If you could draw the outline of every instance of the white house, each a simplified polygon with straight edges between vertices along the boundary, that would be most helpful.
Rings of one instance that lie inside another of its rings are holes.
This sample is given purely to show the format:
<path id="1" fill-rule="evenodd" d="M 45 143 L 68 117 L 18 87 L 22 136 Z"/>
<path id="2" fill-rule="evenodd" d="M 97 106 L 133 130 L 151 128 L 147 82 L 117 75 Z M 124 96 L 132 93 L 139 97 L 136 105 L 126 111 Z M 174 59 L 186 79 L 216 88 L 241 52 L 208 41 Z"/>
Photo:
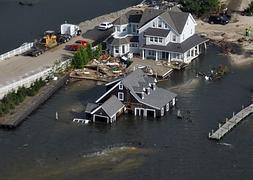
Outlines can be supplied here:
<path id="1" fill-rule="evenodd" d="M 139 54 L 144 59 L 165 60 L 169 62 L 174 61 L 181 61 L 188 64 L 193 59 L 197 57 L 201 52 L 202 47 L 205 48 L 207 40 L 195 34 L 196 22 L 190 13 L 185 13 L 175 7 L 174 8 L 165 10 L 151 9 L 145 9 L 144 11 L 136 10 L 132 10 L 115 20 L 114 25 L 114 33 L 106 40 L 108 51 L 115 57 L 124 55 L 130 52 L 135 54 Z"/>

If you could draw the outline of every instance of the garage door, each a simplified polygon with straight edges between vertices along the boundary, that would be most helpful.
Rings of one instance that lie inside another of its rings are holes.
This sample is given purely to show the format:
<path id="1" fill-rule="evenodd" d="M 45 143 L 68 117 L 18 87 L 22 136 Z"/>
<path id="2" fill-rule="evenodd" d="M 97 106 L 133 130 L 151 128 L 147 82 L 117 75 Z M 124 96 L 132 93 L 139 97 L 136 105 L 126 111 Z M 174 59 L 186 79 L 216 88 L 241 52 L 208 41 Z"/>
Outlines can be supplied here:
<path id="1" fill-rule="evenodd" d="M 108 117 L 104 116 L 102 116 L 94 115 L 94 122 L 99 123 L 107 123 L 108 119 Z"/>
<path id="2" fill-rule="evenodd" d="M 147 110 L 147 116 L 150 117 L 155 117 L 155 111 L 153 110 Z"/>

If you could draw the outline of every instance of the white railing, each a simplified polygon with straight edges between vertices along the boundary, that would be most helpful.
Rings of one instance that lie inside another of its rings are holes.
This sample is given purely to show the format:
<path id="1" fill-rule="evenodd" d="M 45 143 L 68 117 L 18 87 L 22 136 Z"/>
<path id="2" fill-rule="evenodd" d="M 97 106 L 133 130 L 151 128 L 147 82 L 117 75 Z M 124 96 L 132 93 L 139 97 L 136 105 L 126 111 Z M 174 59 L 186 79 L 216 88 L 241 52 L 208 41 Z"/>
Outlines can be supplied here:
<path id="1" fill-rule="evenodd" d="M 1 55 L 0 56 L 0 60 L 4 60 L 8 58 L 10 58 L 14 56 L 19 55 L 27 51 L 32 47 L 34 43 L 24 43 L 24 44 L 20 46 L 20 47 L 8 52 Z"/>
<path id="2" fill-rule="evenodd" d="M 70 64 L 71 63 L 71 59 L 70 59 L 63 61 L 53 67 L 49 67 L 37 73 L 31 75 L 22 79 L 7 85 L 2 87 L 0 87 L 0 99 L 1 99 L 7 94 L 10 92 L 15 91 L 20 87 L 25 86 L 23 87 L 29 88 L 32 84 L 33 83 L 37 80 L 41 78 L 44 80 L 45 79 L 48 77 L 53 75 L 53 74 L 61 69 L 63 70 L 67 68 Z"/>

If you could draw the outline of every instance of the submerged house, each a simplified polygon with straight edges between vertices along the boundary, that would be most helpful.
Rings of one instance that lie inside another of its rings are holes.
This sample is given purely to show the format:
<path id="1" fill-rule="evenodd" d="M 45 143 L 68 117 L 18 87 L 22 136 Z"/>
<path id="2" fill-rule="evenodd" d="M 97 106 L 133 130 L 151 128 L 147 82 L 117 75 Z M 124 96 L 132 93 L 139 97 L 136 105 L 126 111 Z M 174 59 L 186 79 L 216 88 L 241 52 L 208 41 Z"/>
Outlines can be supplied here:
<path id="1" fill-rule="evenodd" d="M 144 116 L 159 117 L 163 116 L 167 112 L 175 105 L 176 101 L 176 94 L 169 91 L 165 89 L 157 87 L 156 83 L 157 83 L 156 79 L 152 77 L 146 75 L 141 69 L 137 69 L 121 79 L 116 80 L 106 84 L 106 92 L 95 101 L 95 103 L 88 103 L 85 110 L 86 118 L 94 122 L 100 121 L 108 123 L 114 122 L 119 115 L 127 110 L 137 116 Z"/>
<path id="2" fill-rule="evenodd" d="M 143 11 L 139 10 L 131 10 L 114 21 L 114 33 L 106 40 L 107 48 L 110 54 L 115 57 L 124 55 L 128 53 L 138 54 L 144 59 L 165 60 L 169 62 L 174 61 L 178 61 L 186 63 L 190 63 L 194 58 L 198 57 L 202 49 L 206 48 L 207 39 L 201 37 L 195 33 L 196 22 L 191 14 L 183 12 L 175 6 L 173 8 L 165 10 L 154 9 L 148 8 Z"/>

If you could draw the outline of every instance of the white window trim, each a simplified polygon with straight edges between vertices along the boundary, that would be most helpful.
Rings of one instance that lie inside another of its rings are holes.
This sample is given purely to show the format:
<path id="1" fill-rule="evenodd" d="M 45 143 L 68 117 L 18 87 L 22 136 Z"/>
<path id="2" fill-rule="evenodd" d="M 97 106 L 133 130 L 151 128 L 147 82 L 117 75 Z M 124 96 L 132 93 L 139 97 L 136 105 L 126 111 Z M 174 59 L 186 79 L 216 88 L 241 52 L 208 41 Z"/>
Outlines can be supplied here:
<path id="1" fill-rule="evenodd" d="M 122 92 L 118 92 L 118 99 L 122 101 L 124 101 L 124 93 Z"/>
<path id="2" fill-rule="evenodd" d="M 119 90 L 123 90 L 123 85 L 121 84 L 119 84 Z"/>

